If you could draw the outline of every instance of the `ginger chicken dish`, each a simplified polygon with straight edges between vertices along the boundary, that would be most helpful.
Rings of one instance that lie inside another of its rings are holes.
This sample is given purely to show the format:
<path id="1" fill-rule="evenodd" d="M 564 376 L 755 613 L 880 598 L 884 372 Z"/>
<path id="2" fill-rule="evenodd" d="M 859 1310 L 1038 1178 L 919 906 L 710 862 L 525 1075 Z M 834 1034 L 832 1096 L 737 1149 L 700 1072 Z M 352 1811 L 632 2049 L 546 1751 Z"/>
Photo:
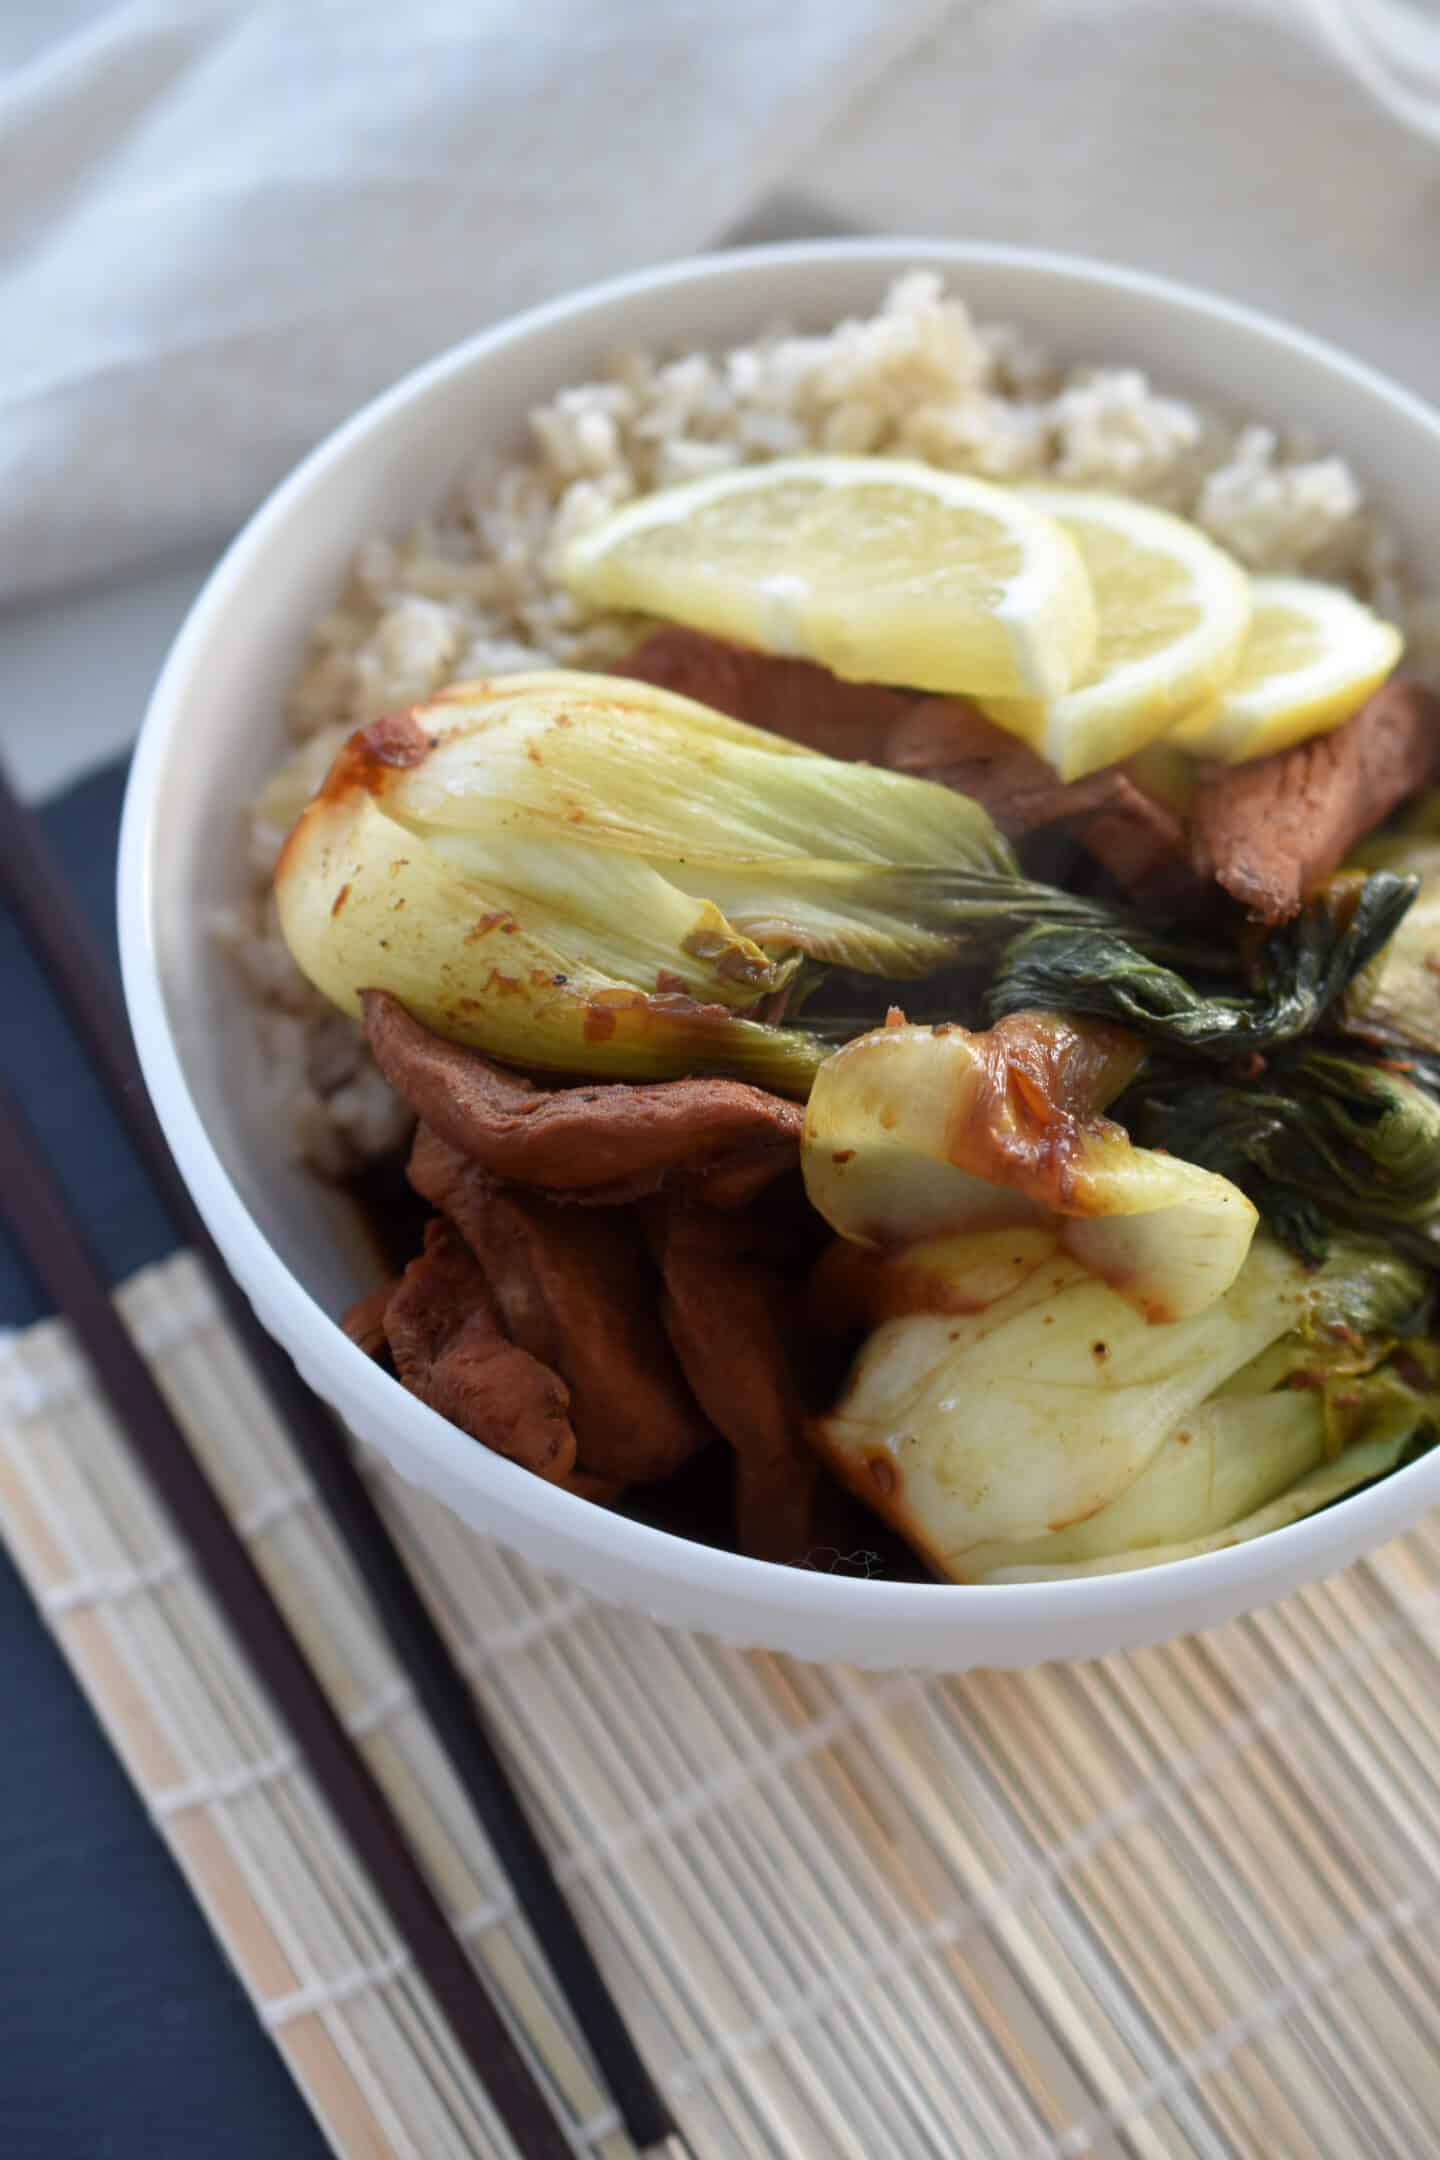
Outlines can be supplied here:
<path id="1" fill-rule="evenodd" d="M 608 373 L 537 408 L 524 456 L 467 473 L 427 527 L 365 546 L 292 685 L 290 754 L 250 812 L 254 893 L 222 932 L 253 998 L 284 1123 L 307 1174 L 385 1191 L 391 1269 L 341 1324 L 403 1387 L 483 1446 L 589 1501 L 768 1562 L 980 1584 L 1143 1567 L 1248 1540 L 1336 1502 L 1432 1445 L 1440 1413 L 1440 615 L 1345 462 L 1283 431 L 1163 395 L 1125 361 L 1061 367 L 917 270 L 868 318 L 707 354 L 617 354 Z"/>

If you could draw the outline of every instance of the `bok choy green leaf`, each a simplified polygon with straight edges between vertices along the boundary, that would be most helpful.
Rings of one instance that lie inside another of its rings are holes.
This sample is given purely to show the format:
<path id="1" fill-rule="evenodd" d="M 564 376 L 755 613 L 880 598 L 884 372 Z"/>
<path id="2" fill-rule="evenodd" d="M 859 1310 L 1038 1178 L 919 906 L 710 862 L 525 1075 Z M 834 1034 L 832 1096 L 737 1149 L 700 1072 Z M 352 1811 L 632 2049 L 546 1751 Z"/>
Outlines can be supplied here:
<path id="1" fill-rule="evenodd" d="M 986 1017 L 992 1021 L 1017 1010 L 1045 1010 L 1082 1014 L 1122 1026 L 1147 1040 L 1208 1059 L 1229 1060 L 1240 1054 L 1267 1051 L 1311 1032 L 1399 930 L 1419 888 L 1415 878 L 1378 870 L 1367 876 L 1335 877 L 1294 920 L 1271 933 L 1260 946 L 1256 961 L 1257 985 L 1251 993 L 1198 985 L 1172 967 L 1138 949 L 1133 939 L 1112 929 L 1044 924 L 1021 933 L 1003 955 L 985 1002 Z"/>
<path id="2" fill-rule="evenodd" d="M 1298 1046 L 1274 1056 L 1256 1080 L 1244 1081 L 1172 1064 L 1147 1072 L 1115 1109 L 1140 1144 L 1172 1151 L 1225 1177 L 1249 1195 L 1275 1234 L 1305 1257 L 1323 1258 L 1339 1233 L 1369 1234 L 1422 1266 L 1440 1268 L 1440 1100 L 1408 1073 L 1330 1049 Z"/>

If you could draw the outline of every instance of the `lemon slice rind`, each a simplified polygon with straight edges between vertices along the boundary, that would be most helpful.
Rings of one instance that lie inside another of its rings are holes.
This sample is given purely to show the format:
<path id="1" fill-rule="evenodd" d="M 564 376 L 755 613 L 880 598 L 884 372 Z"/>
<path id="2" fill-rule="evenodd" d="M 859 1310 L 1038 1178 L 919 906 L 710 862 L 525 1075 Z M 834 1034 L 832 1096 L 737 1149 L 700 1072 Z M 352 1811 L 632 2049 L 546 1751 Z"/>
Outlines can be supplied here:
<path id="1" fill-rule="evenodd" d="M 1091 679 L 1048 701 L 981 700 L 988 715 L 1031 745 L 1068 782 L 1122 759 L 1170 732 L 1179 720 L 1213 697 L 1234 671 L 1251 617 L 1250 581 L 1243 568 L 1196 527 L 1172 514 L 1123 496 L 1095 492 L 1029 488 L 1019 491 L 1030 505 L 1067 524 L 1091 573 L 1100 613 L 1100 644 Z M 1153 648 L 1126 653 L 1124 647 L 1145 604 L 1146 560 L 1151 560 L 1161 622 Z M 1166 628 L 1176 612 L 1194 619 Z"/>
<path id="2" fill-rule="evenodd" d="M 1393 670 L 1403 649 L 1402 634 L 1343 588 L 1304 578 L 1272 577 L 1253 580 L 1254 618 L 1233 677 L 1212 703 L 1178 723 L 1169 738 L 1191 754 L 1237 764 L 1278 751 L 1342 725 Z M 1307 661 L 1303 648 L 1307 630 L 1313 631 L 1313 654 Z"/>

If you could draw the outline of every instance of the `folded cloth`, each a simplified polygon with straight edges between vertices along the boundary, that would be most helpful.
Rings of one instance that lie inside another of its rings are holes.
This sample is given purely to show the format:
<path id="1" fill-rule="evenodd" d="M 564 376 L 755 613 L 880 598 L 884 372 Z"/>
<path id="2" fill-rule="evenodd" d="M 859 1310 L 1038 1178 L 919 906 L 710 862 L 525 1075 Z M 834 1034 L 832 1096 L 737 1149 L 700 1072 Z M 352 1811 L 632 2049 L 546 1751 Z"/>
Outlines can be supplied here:
<path id="1" fill-rule="evenodd" d="M 1440 388 L 1427 298 L 1440 170 L 1440 29 L 1415 0 L 805 0 L 787 9 L 751 0 L 410 0 L 401 8 L 363 0 L 8 0 L 0 33 L 0 133 L 0 600 L 61 586 L 224 534 L 327 427 L 410 364 L 503 313 L 604 273 L 713 244 L 780 190 L 800 188 L 846 222 L 1024 241 L 1143 263 L 1215 285 L 1325 330 L 1422 387 Z"/>

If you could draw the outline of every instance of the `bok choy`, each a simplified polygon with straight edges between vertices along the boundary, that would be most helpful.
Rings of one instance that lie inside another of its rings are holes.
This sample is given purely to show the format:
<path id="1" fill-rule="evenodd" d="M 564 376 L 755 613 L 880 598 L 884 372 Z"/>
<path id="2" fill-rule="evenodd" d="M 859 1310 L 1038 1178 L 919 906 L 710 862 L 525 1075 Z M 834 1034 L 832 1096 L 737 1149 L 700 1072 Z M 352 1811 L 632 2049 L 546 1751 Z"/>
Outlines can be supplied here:
<path id="1" fill-rule="evenodd" d="M 1440 1052 L 1440 840 L 1391 836 L 1367 843 L 1358 853 L 1361 861 L 1389 873 L 1418 879 L 1418 895 L 1391 938 L 1351 982 L 1340 1008 L 1340 1023 L 1349 1033 L 1382 1043 L 1411 1045 L 1433 1053 Z"/>
<path id="2" fill-rule="evenodd" d="M 811 1203 L 844 1238 L 889 1251 L 937 1236 L 998 1227 L 1055 1226 L 1058 1243 L 1151 1320 L 1172 1320 L 1201 1311 L 1229 1287 L 1244 1259 L 1256 1226 L 1256 1209 L 1231 1182 L 1192 1162 L 1135 1146 L 1123 1127 L 1100 1114 L 1134 1075 L 1144 1053 L 1134 1039 L 1115 1029 L 1043 1013 L 1013 1014 L 982 1035 L 957 1026 L 888 1026 L 837 1050 L 818 1073 L 806 1112 L 801 1163 Z"/>
<path id="3" fill-rule="evenodd" d="M 1116 1108 L 1143 1146 L 1170 1149 L 1230 1180 L 1251 1196 L 1271 1229 L 1303 1256 L 1323 1259 L 1337 1233 L 1369 1233 L 1421 1265 L 1440 1268 L 1440 1100 L 1409 1073 L 1330 1049 L 1297 1046 L 1273 1058 L 1254 1080 L 1231 1079 L 1182 1065 L 1167 1065 L 1145 1075 Z"/>
<path id="4" fill-rule="evenodd" d="M 1440 1353 L 1429 1341 L 1396 1343 L 1417 1317 L 1417 1274 L 1362 1246 L 1339 1252 L 1317 1277 L 1269 1239 L 1258 1239 L 1232 1285 L 1203 1311 L 1165 1327 L 1150 1327 L 1122 1297 L 1067 1256 L 1006 1251 L 1007 1232 L 994 1231 L 917 1270 L 914 1254 L 875 1263 L 877 1274 L 906 1269 L 908 1311 L 875 1284 L 878 1309 L 890 1311 L 866 1341 L 840 1402 L 816 1427 L 816 1440 L 838 1473 L 944 1575 L 960 1581 L 1026 1580 L 1141 1567 L 1241 1542 L 1307 1514 L 1395 1467 L 1407 1452 L 1433 1438 L 1440 1418 Z"/>
<path id="5" fill-rule="evenodd" d="M 1419 888 L 1416 877 L 1381 871 L 1336 876 L 1293 920 L 1272 932 L 1261 944 L 1256 961 L 1257 987 L 1247 994 L 1221 987 L 1199 987 L 1176 969 L 1142 952 L 1125 933 L 1106 927 L 1047 924 L 1024 930 L 1006 951 L 985 999 L 985 1016 L 993 1021 L 1010 1012 L 1039 1009 L 1083 1014 L 1127 1028 L 1148 1040 L 1210 1060 L 1269 1050 L 1313 1031 L 1401 929 Z"/>
<path id="6" fill-rule="evenodd" d="M 640 1078 L 725 1069 L 793 1095 L 805 1093 L 829 1045 L 795 1022 L 795 1009 L 825 966 L 903 981 L 997 949 L 1030 922 L 1099 926 L 1117 919 L 1105 906 L 1026 881 L 984 809 L 961 794 L 912 776 L 826 758 L 645 683 L 557 672 L 456 685 L 428 705 L 377 723 L 349 740 L 287 842 L 275 876 L 280 925 L 301 970 L 342 1009 L 356 1013 L 361 989 L 386 989 L 434 1031 L 525 1066 Z"/>

